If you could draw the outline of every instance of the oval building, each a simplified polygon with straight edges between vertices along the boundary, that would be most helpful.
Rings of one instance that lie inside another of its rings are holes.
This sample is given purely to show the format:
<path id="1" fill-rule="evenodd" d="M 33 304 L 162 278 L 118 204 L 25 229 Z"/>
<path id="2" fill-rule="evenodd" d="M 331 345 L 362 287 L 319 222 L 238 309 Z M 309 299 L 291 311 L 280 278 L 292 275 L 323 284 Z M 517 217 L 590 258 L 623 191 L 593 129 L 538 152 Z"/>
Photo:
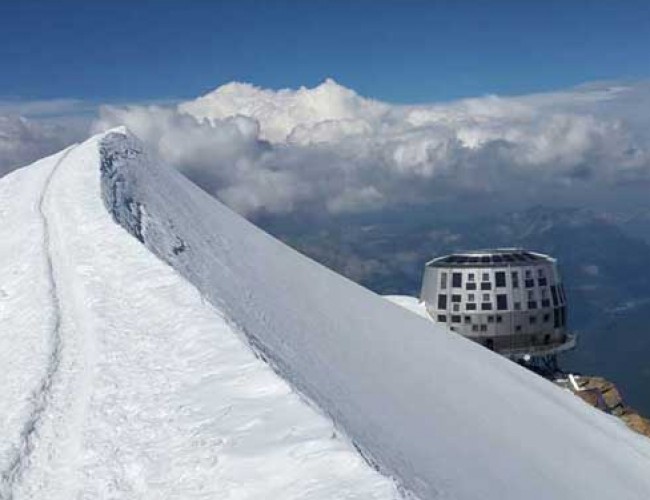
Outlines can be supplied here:
<path id="1" fill-rule="evenodd" d="M 521 249 L 495 249 L 451 254 L 433 259 L 426 264 L 420 298 L 425 304 L 428 313 L 434 322 L 445 324 L 448 328 L 512 359 L 526 359 L 552 355 L 575 346 L 575 337 L 567 333 L 567 309 L 565 293 L 555 259 L 546 255 Z"/>

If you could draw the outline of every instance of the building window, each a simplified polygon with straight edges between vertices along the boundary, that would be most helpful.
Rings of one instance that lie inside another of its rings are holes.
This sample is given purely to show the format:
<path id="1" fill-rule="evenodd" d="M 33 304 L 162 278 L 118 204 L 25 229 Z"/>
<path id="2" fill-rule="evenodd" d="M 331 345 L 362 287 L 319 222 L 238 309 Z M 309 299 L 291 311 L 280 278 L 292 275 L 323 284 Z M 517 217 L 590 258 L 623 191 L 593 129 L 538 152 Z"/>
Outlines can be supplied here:
<path id="1" fill-rule="evenodd" d="M 481 306 L 481 310 L 492 310 L 492 304 L 488 302 L 489 303 L 482 303 Z"/>
<path id="2" fill-rule="evenodd" d="M 533 315 L 532 315 L 530 316 L 529 317 L 529 322 L 532 326 L 532 324 L 536 324 L 537 320 L 537 317 Z"/>
<path id="3" fill-rule="evenodd" d="M 518 272 L 514 271 L 511 274 L 512 282 L 512 286 L 513 288 L 517 288 L 519 287 Z"/>
<path id="4" fill-rule="evenodd" d="M 501 315 L 497 315 L 496 318 L 496 322 L 498 323 L 502 323 L 502 319 L 503 319 Z"/>
<path id="5" fill-rule="evenodd" d="M 514 302 L 513 307 L 514 305 L 514 310 L 521 310 L 521 303 L 519 302 Z"/>
<path id="6" fill-rule="evenodd" d="M 437 317 L 437 321 L 439 322 L 443 322 L 443 323 L 447 321 L 447 319 L 446 315 L 438 315 Z"/>
<path id="7" fill-rule="evenodd" d="M 547 284 L 547 279 L 545 278 L 539 278 L 538 283 L 538 284 L 540 287 L 548 285 Z"/>
<path id="8" fill-rule="evenodd" d="M 477 288 L 477 287 L 476 283 L 468 283 L 470 282 L 466 283 L 466 290 L 476 290 Z"/>
<path id="9" fill-rule="evenodd" d="M 543 318 L 543 322 L 546 323 L 548 323 L 550 320 L 550 315 L 548 314 L 544 314 Z"/>
<path id="10" fill-rule="evenodd" d="M 528 309 L 537 309 L 537 302 L 535 301 L 528 301 Z"/>
<path id="11" fill-rule="evenodd" d="M 474 302 L 475 300 L 475 295 L 472 293 L 467 295 L 467 301 L 470 302 Z"/>
<path id="12" fill-rule="evenodd" d="M 522 329 L 521 325 L 516 325 L 515 327 L 515 331 L 517 332 L 521 332 Z"/>
<path id="13" fill-rule="evenodd" d="M 528 270 L 525 270 L 525 278 L 527 279 L 531 279 L 532 277 L 532 271 L 530 269 L 526 269 Z"/>
<path id="14" fill-rule="evenodd" d="M 483 273 L 482 276 L 482 281 L 489 281 L 489 273 Z"/>
<path id="15" fill-rule="evenodd" d="M 508 309 L 507 300 L 507 295 L 505 294 L 498 294 L 496 295 L 497 305 L 497 310 L 506 310 Z"/>
<path id="16" fill-rule="evenodd" d="M 482 294 L 482 298 L 483 302 L 489 302 L 491 297 L 490 294 Z"/>
<path id="17" fill-rule="evenodd" d="M 459 294 L 453 294 L 451 297 L 451 301 L 454 303 L 460 303 L 461 301 L 461 295 Z"/>
<path id="18" fill-rule="evenodd" d="M 544 270 L 541 268 L 539 268 L 538 271 L 538 278 L 544 278 L 545 276 Z"/>
<path id="19" fill-rule="evenodd" d="M 486 332 L 487 330 L 487 325 L 483 324 L 481 324 L 480 327 L 480 331 L 482 332 Z"/>
<path id="20" fill-rule="evenodd" d="M 550 301 L 547 299 L 545 299 L 541 301 L 541 305 L 543 308 L 547 308 L 550 307 Z"/>
<path id="21" fill-rule="evenodd" d="M 471 311 L 469 310 L 473 311 L 476 310 L 476 304 L 474 303 L 467 303 L 465 306 L 466 310 Z"/>
<path id="22" fill-rule="evenodd" d="M 438 309 L 443 309 L 441 310 L 447 309 L 447 295 L 443 294 L 439 294 L 438 297 Z"/>
<path id="23" fill-rule="evenodd" d="M 456 303 L 455 302 L 452 306 L 453 311 L 456 312 L 460 311 L 460 304 Z"/>
<path id="24" fill-rule="evenodd" d="M 457 288 L 461 287 L 462 285 L 462 273 L 458 272 L 454 272 L 453 274 L 452 272 L 452 287 Z"/>
<path id="25" fill-rule="evenodd" d="M 451 318 L 451 322 L 454 323 L 460 323 L 461 321 L 461 316 L 459 315 L 452 315 Z"/>
<path id="26" fill-rule="evenodd" d="M 471 324 L 471 316 L 464 316 L 464 323 L 467 324 Z"/>
<path id="27" fill-rule="evenodd" d="M 506 285 L 506 277 L 505 272 L 500 271 L 495 273 L 495 286 L 498 287 L 505 287 Z"/>
<path id="28" fill-rule="evenodd" d="M 534 292 L 535 291 L 529 290 L 527 293 L 528 300 L 531 301 L 535 299 Z"/>
<path id="29" fill-rule="evenodd" d="M 446 289 L 447 287 L 447 274 L 448 273 L 444 272 L 442 274 L 441 272 L 441 277 L 440 288 L 442 289 Z"/>
<path id="30" fill-rule="evenodd" d="M 472 327 L 472 331 L 474 332 L 478 332 L 479 328 L 479 325 L 475 324 L 473 324 Z"/>
<path id="31" fill-rule="evenodd" d="M 532 279 L 526 279 L 525 282 L 525 287 L 528 288 L 533 288 L 534 286 L 534 280 Z"/>
<path id="32" fill-rule="evenodd" d="M 468 273 L 468 281 L 470 282 L 474 282 L 475 280 L 475 274 L 473 273 Z"/>
<path id="33" fill-rule="evenodd" d="M 449 329 L 454 332 L 456 331 L 456 328 L 454 326 L 450 326 Z"/>
<path id="34" fill-rule="evenodd" d="M 488 323 L 493 323 L 494 321 L 494 317 L 493 315 L 489 315 L 488 317 L 487 315 L 487 319 Z"/>
<path id="35" fill-rule="evenodd" d="M 481 285 L 481 290 L 491 290 L 492 287 L 490 282 L 482 282 Z"/>

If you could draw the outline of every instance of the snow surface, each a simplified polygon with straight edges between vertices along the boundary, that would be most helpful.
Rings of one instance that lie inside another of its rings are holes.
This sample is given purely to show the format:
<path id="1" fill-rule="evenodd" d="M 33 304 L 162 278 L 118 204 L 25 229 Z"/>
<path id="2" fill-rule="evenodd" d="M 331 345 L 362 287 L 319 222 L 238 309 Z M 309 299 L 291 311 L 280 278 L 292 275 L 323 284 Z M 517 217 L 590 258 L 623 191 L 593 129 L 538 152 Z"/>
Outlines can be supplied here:
<path id="1" fill-rule="evenodd" d="M 113 131 L 0 180 L 0 354 L 3 368 L 0 389 L 0 470 L 2 498 L 268 498 L 347 499 L 400 498 L 394 483 L 368 466 L 345 438 L 335 437 L 341 431 L 381 470 L 424 499 L 647 499 L 650 495 L 650 443 L 620 423 L 518 366 L 358 286 L 301 255 L 256 228 L 144 151 L 140 143 L 124 131 Z M 309 405 L 246 348 L 244 339 L 320 411 Z"/>
<path id="2" fill-rule="evenodd" d="M 396 478 L 421 498 L 482 499 L 646 499 L 650 497 L 650 441 L 628 430 L 620 421 L 595 409 L 525 369 L 378 296 L 297 253 L 244 220 L 171 169 L 149 156 L 138 141 L 123 133 L 109 133 L 102 141 L 102 190 L 106 205 L 114 218 L 197 287 L 223 313 L 292 385 L 315 402 L 381 471 Z"/>
<path id="3" fill-rule="evenodd" d="M 331 422 L 302 399 L 244 344 L 220 312 L 204 301 L 195 288 L 112 221 L 101 200 L 98 138 L 9 175 L 0 181 L 0 493 L 2 499 L 140 498 L 159 499 L 369 499 L 384 500 L 401 498 L 394 483 L 371 468 L 345 438 L 338 435 Z"/>
<path id="4" fill-rule="evenodd" d="M 383 297 L 391 302 L 400 306 L 425 318 L 430 319 L 425 304 L 416 297 L 400 295 L 388 295 Z"/>

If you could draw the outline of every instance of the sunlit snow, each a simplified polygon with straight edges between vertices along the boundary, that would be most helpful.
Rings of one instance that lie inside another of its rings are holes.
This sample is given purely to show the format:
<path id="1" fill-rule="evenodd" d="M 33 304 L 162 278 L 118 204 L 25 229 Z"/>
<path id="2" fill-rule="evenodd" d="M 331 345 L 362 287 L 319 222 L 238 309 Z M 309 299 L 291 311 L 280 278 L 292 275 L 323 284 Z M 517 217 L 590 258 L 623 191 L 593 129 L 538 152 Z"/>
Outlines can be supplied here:
<path id="1" fill-rule="evenodd" d="M 391 478 L 423 499 L 594 499 L 647 500 L 650 493 L 650 443 L 618 422 L 526 370 L 360 287 L 299 254 L 243 220 L 151 154 L 124 129 L 95 137 L 0 180 L 0 427 L 0 497 L 39 499 L 102 498 L 345 499 L 398 499 L 401 495 Z"/>
<path id="2" fill-rule="evenodd" d="M 69 499 L 73 498 L 350 499 L 398 499 L 395 484 L 370 468 L 348 442 L 338 435 L 331 422 L 312 408 L 250 351 L 219 311 L 206 302 L 194 288 L 111 220 L 101 201 L 97 139 L 13 173 L 0 182 L 0 364 L 0 498 Z"/>

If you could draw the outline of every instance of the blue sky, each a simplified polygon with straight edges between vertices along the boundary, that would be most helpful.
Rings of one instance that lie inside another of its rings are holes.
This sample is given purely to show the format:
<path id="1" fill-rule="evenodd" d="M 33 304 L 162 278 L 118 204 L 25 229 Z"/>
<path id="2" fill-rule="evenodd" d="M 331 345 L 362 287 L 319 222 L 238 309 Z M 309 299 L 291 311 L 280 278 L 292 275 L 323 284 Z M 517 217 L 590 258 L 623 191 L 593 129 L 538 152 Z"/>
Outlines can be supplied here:
<path id="1" fill-rule="evenodd" d="M 192 98 L 233 79 L 271 88 L 312 86 L 329 76 L 364 95 L 395 102 L 436 101 L 491 93 L 518 94 L 561 88 L 596 80 L 644 79 L 650 76 L 650 2 L 522 1 L 427 2 L 331 1 L 210 2 L 204 1 L 64 2 L 3 2 L 0 6 L 0 98 L 32 99 L 73 98 L 102 101 L 136 101 L 175 98 Z"/>

